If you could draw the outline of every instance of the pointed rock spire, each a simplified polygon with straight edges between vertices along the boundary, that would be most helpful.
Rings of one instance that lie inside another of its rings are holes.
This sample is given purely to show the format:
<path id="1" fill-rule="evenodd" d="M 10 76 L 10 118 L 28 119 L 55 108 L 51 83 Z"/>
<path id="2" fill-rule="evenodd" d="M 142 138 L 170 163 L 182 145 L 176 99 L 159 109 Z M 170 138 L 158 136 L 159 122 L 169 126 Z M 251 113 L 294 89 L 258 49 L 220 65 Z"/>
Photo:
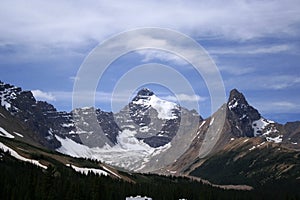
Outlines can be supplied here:
<path id="1" fill-rule="evenodd" d="M 244 95 L 236 89 L 232 89 L 234 90 L 231 90 L 228 102 L 228 105 L 232 105 L 236 103 L 236 102 L 240 104 L 249 105 Z"/>
<path id="2" fill-rule="evenodd" d="M 254 136 L 254 132 L 252 127 L 252 123 L 255 121 L 260 119 L 261 117 L 260 113 L 254 108 L 250 105 L 248 103 L 244 95 L 236 89 L 234 89 L 230 92 L 230 96 L 227 105 L 230 112 L 228 112 L 228 118 L 231 123 L 232 123 L 232 127 L 237 127 L 236 136 L 246 136 L 250 137 Z"/>
<path id="3" fill-rule="evenodd" d="M 147 88 L 144 88 L 140 90 L 139 91 L 135 97 L 134 96 L 133 101 L 138 101 L 140 99 L 147 99 L 155 94 L 153 93 L 155 92 L 153 92 Z"/>
<path id="4" fill-rule="evenodd" d="M 155 94 L 152 92 L 152 91 L 147 88 L 144 88 L 140 90 L 137 95 L 140 96 L 151 96 Z"/>

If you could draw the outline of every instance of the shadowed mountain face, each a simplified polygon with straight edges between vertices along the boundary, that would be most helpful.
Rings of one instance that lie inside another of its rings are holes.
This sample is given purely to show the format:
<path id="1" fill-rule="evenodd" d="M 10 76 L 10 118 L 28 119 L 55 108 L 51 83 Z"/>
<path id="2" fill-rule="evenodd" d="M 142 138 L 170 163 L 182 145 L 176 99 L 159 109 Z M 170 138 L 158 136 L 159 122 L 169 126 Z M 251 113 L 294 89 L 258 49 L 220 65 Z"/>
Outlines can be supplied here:
<path id="1" fill-rule="evenodd" d="M 234 89 L 230 92 L 230 96 L 227 105 L 229 110 L 227 118 L 231 124 L 232 128 L 233 126 L 232 134 L 237 137 L 241 137 L 245 136 L 247 137 L 251 137 L 255 136 L 254 133 L 252 125 L 253 122 L 259 120 L 261 117 L 260 113 L 254 108 L 248 104 L 247 100 L 245 99 L 244 95 L 235 89 Z"/>
<path id="2" fill-rule="evenodd" d="M 107 134 L 107 138 L 102 137 L 102 139 L 110 143 L 116 142 L 116 136 L 119 131 L 119 129 L 113 120 L 113 114 L 111 113 L 104 112 L 98 109 L 86 108 L 75 109 L 73 112 L 59 112 L 49 103 L 40 101 L 36 101 L 31 91 L 23 91 L 19 88 L 11 85 L 0 82 L 1 105 L 14 116 L 21 121 L 30 129 L 37 133 L 38 138 L 38 142 L 44 146 L 51 149 L 58 149 L 61 145 L 55 136 L 58 136 L 64 138 L 69 138 L 78 143 L 82 143 L 81 138 L 86 139 L 88 144 L 92 146 L 95 145 L 94 141 L 96 137 L 89 137 L 94 129 L 100 132 L 96 138 L 100 135 Z M 74 118 L 74 113 L 81 117 L 79 121 L 77 117 Z M 96 122 L 91 119 L 100 119 Z M 75 125 L 75 122 L 78 126 L 78 129 Z M 98 143 L 104 145 L 103 142 Z M 84 119 L 85 121 L 83 126 Z"/>

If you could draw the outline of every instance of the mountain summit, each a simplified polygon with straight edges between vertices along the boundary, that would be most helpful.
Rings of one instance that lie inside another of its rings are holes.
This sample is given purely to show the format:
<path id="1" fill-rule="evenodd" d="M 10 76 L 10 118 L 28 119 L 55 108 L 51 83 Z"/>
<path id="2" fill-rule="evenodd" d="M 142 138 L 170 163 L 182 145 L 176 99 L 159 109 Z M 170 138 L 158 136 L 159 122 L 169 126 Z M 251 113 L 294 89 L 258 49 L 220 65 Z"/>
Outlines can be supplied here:
<path id="1" fill-rule="evenodd" d="M 135 98 L 133 98 L 133 101 L 136 101 L 141 98 L 146 98 L 151 96 L 154 95 L 154 92 L 148 89 L 149 88 L 144 88 L 140 90 L 139 90 Z"/>
<path id="2" fill-rule="evenodd" d="M 255 136 L 252 125 L 253 122 L 258 120 L 262 118 L 261 117 L 260 113 L 256 109 L 249 105 L 244 95 L 237 90 L 238 89 L 234 89 L 230 92 L 230 96 L 227 103 L 227 106 L 229 110 L 228 113 L 227 118 L 230 122 L 232 124 L 233 130 L 233 134 L 238 137 L 244 136 L 251 137 Z"/>

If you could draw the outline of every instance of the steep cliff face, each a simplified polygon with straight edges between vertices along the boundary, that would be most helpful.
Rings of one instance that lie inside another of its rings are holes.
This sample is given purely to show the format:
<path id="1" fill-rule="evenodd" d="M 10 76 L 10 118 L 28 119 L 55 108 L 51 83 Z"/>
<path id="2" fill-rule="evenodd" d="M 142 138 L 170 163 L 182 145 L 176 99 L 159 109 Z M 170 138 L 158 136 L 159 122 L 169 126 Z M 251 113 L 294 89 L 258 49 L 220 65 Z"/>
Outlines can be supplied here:
<path id="1" fill-rule="evenodd" d="M 164 173 L 175 172 L 178 174 L 188 174 L 203 164 L 211 156 L 222 155 L 222 152 L 231 150 L 240 152 L 244 148 L 248 150 L 257 148 L 265 151 L 264 147 L 268 145 L 277 148 L 278 146 L 283 146 L 286 148 L 292 149 L 292 152 L 300 148 L 299 141 L 300 122 L 293 122 L 282 125 L 263 118 L 259 112 L 249 104 L 243 94 L 235 89 L 230 92 L 230 96 L 227 103 L 224 105 L 210 117 L 204 120 L 199 126 L 197 133 L 197 137 L 194 138 L 190 146 L 184 154 L 173 163 L 159 172 Z M 249 141 L 245 147 L 243 147 L 243 141 Z M 240 145 L 236 145 L 235 141 L 242 141 Z M 210 145 L 214 146 L 211 148 L 203 148 Z M 217 138 L 217 142 L 211 142 L 216 138 Z M 240 138 L 245 138 L 244 140 Z"/>
<path id="2" fill-rule="evenodd" d="M 232 130 L 231 130 L 233 135 L 237 137 L 252 137 L 258 135 L 254 132 L 253 127 L 253 122 L 254 122 L 261 119 L 261 117 L 260 113 L 256 109 L 249 105 L 246 99 L 242 93 L 235 89 L 234 89 L 230 92 L 230 96 L 227 105 L 228 109 L 227 118 L 228 120 L 231 124 Z"/>

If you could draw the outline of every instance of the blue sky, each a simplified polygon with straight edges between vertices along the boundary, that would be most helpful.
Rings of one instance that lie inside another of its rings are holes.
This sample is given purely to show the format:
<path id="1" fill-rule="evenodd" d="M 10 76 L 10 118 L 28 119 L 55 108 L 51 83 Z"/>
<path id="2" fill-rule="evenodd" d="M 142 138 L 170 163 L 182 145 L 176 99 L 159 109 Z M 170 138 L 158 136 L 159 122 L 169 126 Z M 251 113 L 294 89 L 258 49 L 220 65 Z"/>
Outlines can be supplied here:
<path id="1" fill-rule="evenodd" d="M 37 99 L 46 100 L 54 105 L 60 110 L 72 110 L 72 91 L 77 72 L 87 55 L 100 43 L 110 37 L 121 32 L 142 27 L 153 27 L 166 28 L 181 32 L 192 38 L 205 48 L 218 67 L 223 79 L 227 95 L 231 89 L 236 88 L 243 92 L 251 104 L 258 109 L 265 117 L 281 122 L 300 120 L 300 16 L 300 4 L 299 0 L 277 1 L 213 1 L 140 1 L 136 0 L 119 2 L 109 1 L 13 1 L 0 1 L 0 65 L 1 73 L 0 80 L 19 86 L 24 89 L 33 91 Z M 207 117 L 211 114 L 209 93 L 204 81 L 189 64 L 174 55 L 159 51 L 141 51 L 130 53 L 121 57 L 111 65 L 99 83 L 96 95 L 96 106 L 106 110 L 111 110 L 111 96 L 113 89 L 123 75 L 135 66 L 153 62 L 171 66 L 188 79 L 196 92 L 194 98 L 188 94 L 180 93 L 181 101 L 188 106 L 195 100 L 199 104 L 201 116 Z M 157 85 L 140 85 L 149 87 L 160 96 L 173 101 L 172 92 L 168 88 Z M 118 104 L 120 108 L 128 102 L 128 94 L 117 94 Z"/>

